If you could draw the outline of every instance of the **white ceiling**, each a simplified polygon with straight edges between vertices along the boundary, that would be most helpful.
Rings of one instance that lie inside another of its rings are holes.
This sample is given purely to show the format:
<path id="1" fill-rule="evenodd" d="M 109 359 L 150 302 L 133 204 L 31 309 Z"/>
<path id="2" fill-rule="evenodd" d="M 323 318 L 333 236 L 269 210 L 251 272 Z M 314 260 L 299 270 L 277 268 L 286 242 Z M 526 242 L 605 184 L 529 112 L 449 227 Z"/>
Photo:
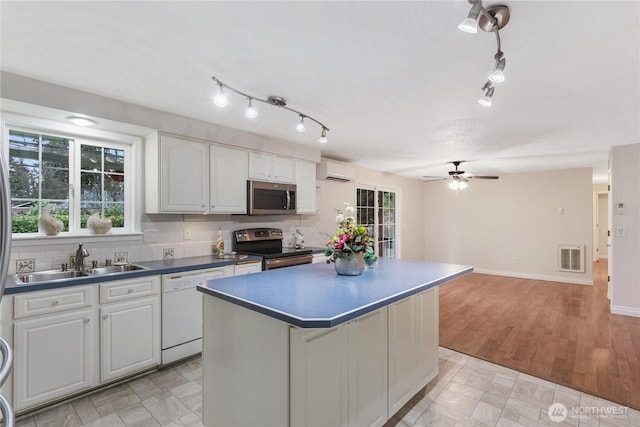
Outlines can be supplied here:
<path id="1" fill-rule="evenodd" d="M 286 98 L 289 106 L 323 122 L 331 129 L 322 155 L 410 177 L 447 174 L 449 160 L 468 160 L 463 169 L 486 175 L 594 166 L 594 180 L 605 181 L 609 147 L 640 142 L 640 3 L 636 1 L 508 1 L 512 19 L 500 33 L 506 60 L 506 82 L 496 85 L 492 108 L 483 108 L 476 102 L 492 66 L 496 45 L 494 33 L 465 34 L 456 28 L 471 8 L 465 0 L 446 1 L 310 2 L 0 2 L 2 70 L 150 107 L 306 145 L 315 146 L 321 129 L 308 120 L 305 134 L 294 132 L 297 115 L 271 106 L 255 104 L 261 114 L 251 122 L 243 116 L 246 100 L 230 94 L 231 106 L 222 110 L 211 103 L 216 87 L 210 78 L 214 75 L 235 88 L 262 99 L 274 94 Z"/>

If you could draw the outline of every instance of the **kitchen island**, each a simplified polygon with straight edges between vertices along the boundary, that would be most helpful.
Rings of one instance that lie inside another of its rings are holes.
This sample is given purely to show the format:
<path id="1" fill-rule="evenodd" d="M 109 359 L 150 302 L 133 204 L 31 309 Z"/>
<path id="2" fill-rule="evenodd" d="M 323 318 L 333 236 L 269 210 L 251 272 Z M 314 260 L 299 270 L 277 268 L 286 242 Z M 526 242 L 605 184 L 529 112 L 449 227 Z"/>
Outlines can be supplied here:
<path id="1" fill-rule="evenodd" d="M 203 421 L 206 426 L 382 425 L 438 373 L 438 285 L 472 271 L 469 266 L 410 260 L 380 259 L 375 268 L 366 270 L 361 276 L 337 276 L 333 265 L 314 264 L 267 271 L 253 275 L 219 279 L 197 286 L 204 294 L 203 375 Z"/>

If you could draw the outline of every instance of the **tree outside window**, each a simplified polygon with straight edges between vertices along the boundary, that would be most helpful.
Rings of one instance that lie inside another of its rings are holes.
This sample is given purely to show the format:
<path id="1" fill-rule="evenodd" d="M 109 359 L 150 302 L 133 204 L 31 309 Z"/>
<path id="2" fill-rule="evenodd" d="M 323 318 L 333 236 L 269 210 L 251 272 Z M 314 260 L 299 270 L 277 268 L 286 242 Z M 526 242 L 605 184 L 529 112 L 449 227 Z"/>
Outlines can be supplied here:
<path id="1" fill-rule="evenodd" d="M 111 218 L 113 227 L 125 227 L 125 150 L 105 146 L 99 143 L 79 143 L 72 138 L 10 129 L 9 134 L 9 173 L 12 209 L 12 232 L 16 234 L 38 233 L 38 220 L 45 206 L 52 205 L 51 216 L 64 222 L 63 232 L 73 232 L 85 228 L 87 219 L 94 213 L 99 213 L 100 217 Z M 80 164 L 74 168 L 74 155 L 76 150 L 80 151 Z M 75 195 L 72 188 L 80 189 Z"/>

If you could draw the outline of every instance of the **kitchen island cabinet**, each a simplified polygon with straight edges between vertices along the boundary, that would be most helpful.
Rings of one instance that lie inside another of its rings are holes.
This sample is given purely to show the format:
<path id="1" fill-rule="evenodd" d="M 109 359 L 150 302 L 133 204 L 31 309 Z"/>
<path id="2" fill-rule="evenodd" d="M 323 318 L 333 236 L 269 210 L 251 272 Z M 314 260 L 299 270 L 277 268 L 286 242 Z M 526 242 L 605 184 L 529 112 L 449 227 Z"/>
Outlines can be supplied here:
<path id="1" fill-rule="evenodd" d="M 314 264 L 267 271 L 254 275 L 216 280 L 197 287 L 204 294 L 203 377 L 203 421 L 206 426 L 289 425 L 382 425 L 421 388 L 437 375 L 438 285 L 472 271 L 472 267 L 410 260 L 381 259 L 375 269 L 368 269 L 360 276 L 337 276 L 332 265 Z"/>

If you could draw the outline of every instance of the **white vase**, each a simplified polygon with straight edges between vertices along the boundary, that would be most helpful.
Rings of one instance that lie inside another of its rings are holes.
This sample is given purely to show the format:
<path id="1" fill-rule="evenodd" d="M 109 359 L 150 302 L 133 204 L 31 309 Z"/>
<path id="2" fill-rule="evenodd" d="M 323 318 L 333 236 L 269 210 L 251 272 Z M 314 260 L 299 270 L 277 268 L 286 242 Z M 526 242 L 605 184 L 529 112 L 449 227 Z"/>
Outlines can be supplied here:
<path id="1" fill-rule="evenodd" d="M 62 229 L 64 225 L 63 222 L 52 217 L 51 218 L 50 211 L 53 205 L 47 205 L 39 219 L 39 224 L 42 231 L 47 235 L 57 235 Z"/>
<path id="2" fill-rule="evenodd" d="M 112 227 L 112 222 L 110 218 L 102 219 L 100 218 L 98 213 L 94 213 L 87 221 L 87 227 L 92 230 L 93 233 L 98 234 L 104 234 L 109 231 Z"/>

